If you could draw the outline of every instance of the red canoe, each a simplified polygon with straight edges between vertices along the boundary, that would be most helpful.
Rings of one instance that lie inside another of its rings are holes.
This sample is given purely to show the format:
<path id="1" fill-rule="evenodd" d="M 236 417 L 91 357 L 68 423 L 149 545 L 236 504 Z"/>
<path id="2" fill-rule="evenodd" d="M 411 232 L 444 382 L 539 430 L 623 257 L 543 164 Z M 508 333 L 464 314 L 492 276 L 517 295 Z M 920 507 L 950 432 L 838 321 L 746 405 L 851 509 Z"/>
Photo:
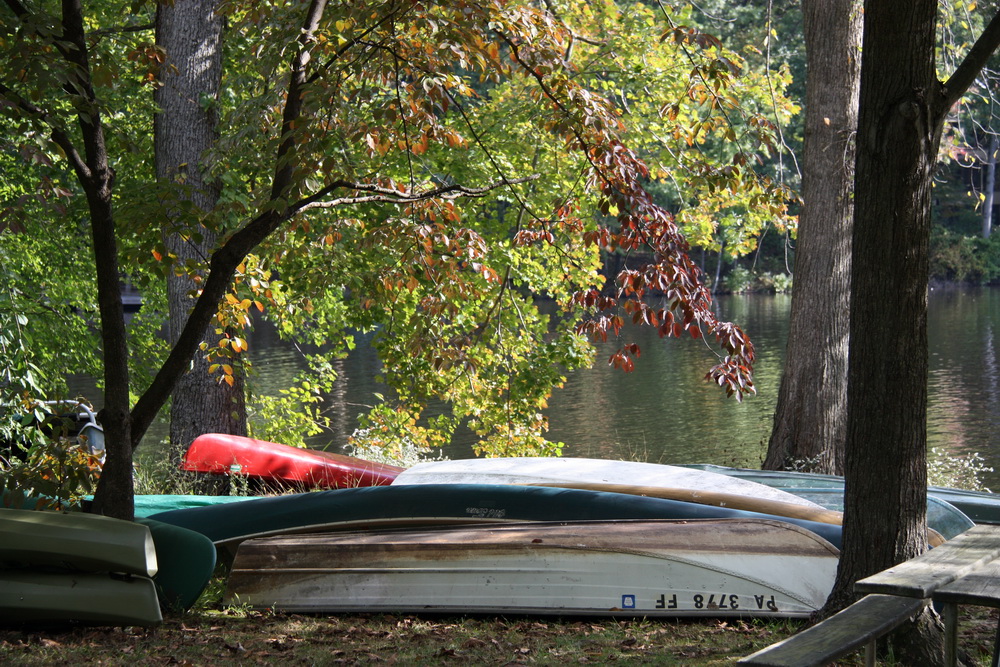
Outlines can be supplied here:
<path id="1" fill-rule="evenodd" d="M 219 434 L 205 434 L 195 439 L 190 446 L 180 467 L 184 470 L 216 474 L 236 473 L 282 484 L 321 489 L 388 485 L 404 468 L 316 450 L 305 449 L 238 436 Z"/>

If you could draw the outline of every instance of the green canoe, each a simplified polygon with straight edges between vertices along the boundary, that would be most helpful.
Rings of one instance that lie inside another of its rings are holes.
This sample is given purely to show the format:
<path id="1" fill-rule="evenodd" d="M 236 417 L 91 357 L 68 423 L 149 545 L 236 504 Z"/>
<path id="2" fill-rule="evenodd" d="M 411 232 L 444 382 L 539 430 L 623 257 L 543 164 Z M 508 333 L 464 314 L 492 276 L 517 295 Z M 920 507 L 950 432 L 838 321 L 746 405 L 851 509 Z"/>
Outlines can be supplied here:
<path id="1" fill-rule="evenodd" d="M 103 572 L 77 572 L 54 570 L 0 569 L 0 624 L 8 625 L 43 624 L 70 622 L 99 625 L 153 626 L 163 621 L 154 584 L 151 579 L 138 575 L 122 575 Z"/>
<path id="2" fill-rule="evenodd" d="M 198 532 L 146 518 L 137 518 L 136 522 L 148 528 L 154 542 L 159 569 L 153 579 L 163 611 L 186 610 L 194 604 L 206 587 L 214 571 L 217 558 L 216 546 L 206 537 Z"/>
<path id="3" fill-rule="evenodd" d="M 90 572 L 140 575 L 152 578 L 164 610 L 188 609 L 197 599 L 211 578 L 217 558 L 215 545 L 201 533 L 140 517 L 135 523 L 79 512 L 62 513 L 54 512 L 0 509 L 0 571 Z"/>
<path id="4" fill-rule="evenodd" d="M 688 464 L 683 467 L 718 473 L 760 483 L 798 495 L 805 495 L 817 489 L 836 489 L 843 495 L 844 477 L 822 474 L 785 471 L 769 471 L 721 466 L 710 464 Z M 1000 494 L 962 490 L 944 487 L 930 486 L 928 490 L 928 497 L 943 501 L 955 507 L 976 524 L 1000 524 Z"/>
<path id="5" fill-rule="evenodd" d="M 0 567 L 54 567 L 83 571 L 101 571 L 153 576 L 158 568 L 154 542 L 147 526 L 93 514 L 22 510 L 0 508 Z"/>

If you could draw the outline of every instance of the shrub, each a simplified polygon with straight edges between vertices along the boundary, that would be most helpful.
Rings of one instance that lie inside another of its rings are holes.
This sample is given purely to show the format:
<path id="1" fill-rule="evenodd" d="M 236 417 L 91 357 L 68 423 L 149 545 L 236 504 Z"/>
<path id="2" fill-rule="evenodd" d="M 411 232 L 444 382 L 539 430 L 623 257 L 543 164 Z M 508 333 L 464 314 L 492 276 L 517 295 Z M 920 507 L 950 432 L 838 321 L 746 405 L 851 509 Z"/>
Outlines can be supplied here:
<path id="1" fill-rule="evenodd" d="M 991 235 L 990 239 L 974 236 L 966 236 L 954 233 L 940 227 L 934 227 L 930 244 L 930 279 L 978 284 L 987 284 L 995 282 L 1000 278 L 1000 233 Z"/>

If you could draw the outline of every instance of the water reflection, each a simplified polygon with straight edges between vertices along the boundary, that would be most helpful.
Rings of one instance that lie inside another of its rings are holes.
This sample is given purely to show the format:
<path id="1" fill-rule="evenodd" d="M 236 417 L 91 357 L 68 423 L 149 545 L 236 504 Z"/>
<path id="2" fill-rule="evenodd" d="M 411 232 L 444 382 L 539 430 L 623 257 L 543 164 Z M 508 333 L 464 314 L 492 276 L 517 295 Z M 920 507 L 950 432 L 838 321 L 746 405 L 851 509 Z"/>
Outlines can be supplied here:
<path id="1" fill-rule="evenodd" d="M 595 366 L 572 375 L 565 387 L 554 395 L 549 412 L 552 439 L 565 442 L 567 455 L 607 457 L 637 457 L 653 461 L 677 462 L 697 459 L 721 463 L 745 465 L 759 465 L 770 428 L 784 354 L 790 298 L 784 295 L 774 296 L 753 295 L 718 299 L 719 317 L 739 323 L 753 339 L 758 357 L 755 380 L 758 394 L 740 403 L 726 397 L 722 390 L 703 379 L 709 368 L 717 362 L 717 349 L 704 340 L 662 339 L 650 328 L 634 327 L 625 331 L 621 342 L 637 342 L 643 351 L 634 372 L 626 374 L 604 363 L 620 342 L 601 345 Z"/>
<path id="2" fill-rule="evenodd" d="M 550 438 L 566 443 L 565 455 L 639 459 L 660 462 L 696 462 L 757 466 L 763 458 L 777 396 L 788 330 L 789 296 L 752 295 L 718 298 L 719 316 L 740 324 L 753 339 L 757 353 L 756 379 L 758 394 L 739 404 L 702 378 L 715 360 L 716 350 L 703 341 L 662 339 L 646 327 L 627 330 L 622 340 L 601 345 L 593 368 L 575 372 L 549 402 Z M 952 455 L 982 454 L 997 471 L 985 480 L 991 488 L 1000 489 L 1000 364 L 998 358 L 1000 319 L 1000 290 L 992 289 L 932 291 L 929 303 L 929 374 L 928 443 Z M 357 417 L 387 389 L 375 381 L 381 367 L 367 339 L 362 338 L 353 352 L 338 363 L 339 378 L 326 404 L 334 423 L 334 431 L 314 439 L 314 446 L 339 451 L 357 425 Z M 305 363 L 300 351 L 278 340 L 272 329 L 260 326 L 251 339 L 251 352 L 258 372 L 252 381 L 256 391 L 271 394 L 288 386 Z M 607 358 L 622 343 L 637 342 L 643 350 L 634 372 L 627 374 L 607 366 Z M 471 456 L 473 435 L 460 432 L 446 454 L 454 459 Z M 158 441 L 166 431 L 162 422 L 147 440 Z"/>

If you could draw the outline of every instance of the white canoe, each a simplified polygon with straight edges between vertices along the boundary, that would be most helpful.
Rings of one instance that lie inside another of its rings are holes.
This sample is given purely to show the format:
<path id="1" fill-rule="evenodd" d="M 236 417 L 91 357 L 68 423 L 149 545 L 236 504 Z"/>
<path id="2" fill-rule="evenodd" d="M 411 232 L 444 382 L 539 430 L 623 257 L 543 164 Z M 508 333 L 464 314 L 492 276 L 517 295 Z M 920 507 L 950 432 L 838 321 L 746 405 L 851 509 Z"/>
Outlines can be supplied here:
<path id="1" fill-rule="evenodd" d="M 617 616 L 740 616 L 805 617 L 822 607 L 833 585 L 839 553 L 834 546 L 809 531 L 787 523 L 768 520 L 710 519 L 690 521 L 657 520 L 495 524 L 418 530 L 314 534 L 251 539 L 241 545 L 232 568 L 225 597 L 228 603 L 298 612 L 401 612 L 510 613 Z"/>
<path id="2" fill-rule="evenodd" d="M 405 470 L 393 480 L 392 485 L 457 483 L 472 484 L 508 484 L 565 486 L 569 487 L 599 484 L 640 487 L 653 487 L 691 492 L 712 492 L 747 498 L 786 503 L 821 509 L 820 505 L 785 491 L 762 484 L 717 473 L 676 466 L 637 462 L 580 458 L 544 457 L 521 457 L 435 461 L 423 462 Z M 681 500 L 698 501 L 690 497 L 661 496 Z M 615 491 L 611 486 L 600 490 Z"/>

